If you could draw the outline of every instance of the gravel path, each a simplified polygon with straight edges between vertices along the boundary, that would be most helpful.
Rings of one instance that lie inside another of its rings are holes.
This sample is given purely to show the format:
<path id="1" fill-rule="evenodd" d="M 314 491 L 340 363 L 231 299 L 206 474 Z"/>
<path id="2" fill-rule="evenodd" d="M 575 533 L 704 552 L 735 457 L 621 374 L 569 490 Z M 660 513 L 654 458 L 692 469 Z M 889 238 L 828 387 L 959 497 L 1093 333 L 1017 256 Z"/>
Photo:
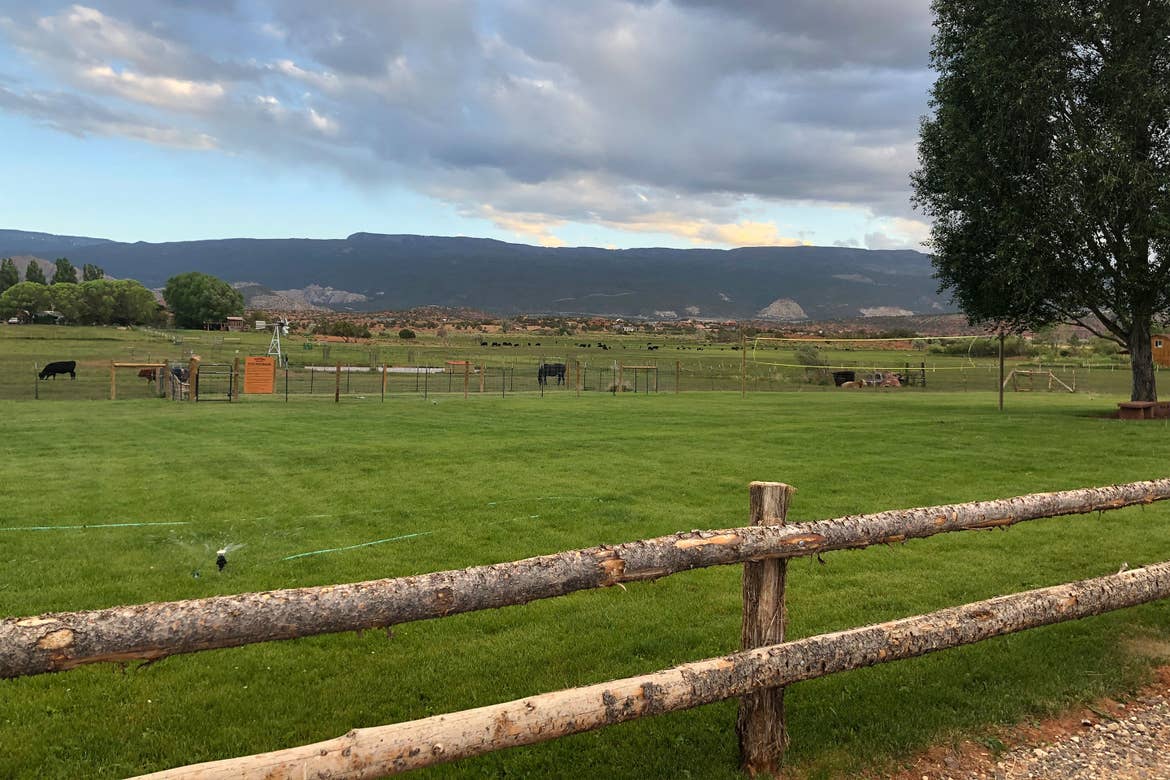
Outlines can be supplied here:
<path id="1" fill-rule="evenodd" d="M 1094 706 L 1036 726 L 1017 729 L 1002 740 L 1012 746 L 995 756 L 984 744 L 968 741 L 955 748 L 938 747 L 926 752 L 909 767 L 893 776 L 893 780 L 1027 780 L 1046 778 L 1068 780 L 1170 780 L 1170 669 L 1162 668 L 1158 683 L 1147 688 L 1126 704 L 1106 700 Z"/>
<path id="2" fill-rule="evenodd" d="M 1023 780 L 1029 778 L 1066 778 L 1070 780 L 1096 780 L 1100 778 L 1170 780 L 1170 705 L 1163 694 L 1138 699 L 1128 705 L 1116 720 L 1082 720 L 1080 732 L 1067 734 L 1053 742 L 1042 746 L 1017 747 L 1001 755 L 994 765 L 992 776 L 999 780 Z"/>

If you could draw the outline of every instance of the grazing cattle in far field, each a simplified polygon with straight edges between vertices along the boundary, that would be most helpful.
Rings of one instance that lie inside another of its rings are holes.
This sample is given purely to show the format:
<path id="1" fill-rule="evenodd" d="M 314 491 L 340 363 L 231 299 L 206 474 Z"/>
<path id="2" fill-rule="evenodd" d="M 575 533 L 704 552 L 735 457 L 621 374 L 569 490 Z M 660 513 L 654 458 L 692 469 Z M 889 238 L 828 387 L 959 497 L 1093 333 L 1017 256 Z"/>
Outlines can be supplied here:
<path id="1" fill-rule="evenodd" d="M 555 377 L 558 385 L 565 384 L 566 367 L 564 363 L 548 363 L 541 364 L 538 370 L 538 383 L 543 386 L 547 383 L 549 378 Z"/>
<path id="2" fill-rule="evenodd" d="M 156 382 L 157 376 L 157 369 L 153 368 L 143 368 L 138 371 L 138 377 L 146 379 L 150 383 Z"/>
<path id="3" fill-rule="evenodd" d="M 55 375 L 68 373 L 72 380 L 76 378 L 75 370 L 76 368 L 76 361 L 55 361 L 47 364 L 38 374 L 39 379 L 43 380 L 50 377 L 55 379 Z"/>

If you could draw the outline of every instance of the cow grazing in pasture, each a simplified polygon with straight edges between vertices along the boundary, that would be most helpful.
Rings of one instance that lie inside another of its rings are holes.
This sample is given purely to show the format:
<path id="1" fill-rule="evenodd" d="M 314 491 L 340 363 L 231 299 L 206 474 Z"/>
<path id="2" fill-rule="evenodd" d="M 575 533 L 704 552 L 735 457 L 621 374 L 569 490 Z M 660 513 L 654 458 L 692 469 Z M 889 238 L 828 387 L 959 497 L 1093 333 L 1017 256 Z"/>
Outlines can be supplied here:
<path id="1" fill-rule="evenodd" d="M 38 374 L 39 379 L 42 380 L 51 377 L 55 379 L 56 375 L 68 373 L 72 379 L 76 379 L 76 361 L 55 361 L 47 364 Z"/>
<path id="2" fill-rule="evenodd" d="M 140 378 L 146 379 L 149 383 L 154 383 L 157 378 L 157 369 L 153 368 L 144 368 L 139 370 L 137 376 Z"/>
<path id="3" fill-rule="evenodd" d="M 541 364 L 538 370 L 538 383 L 543 386 L 548 382 L 549 378 L 556 378 L 558 386 L 565 383 L 566 367 L 565 363 L 547 363 Z"/>

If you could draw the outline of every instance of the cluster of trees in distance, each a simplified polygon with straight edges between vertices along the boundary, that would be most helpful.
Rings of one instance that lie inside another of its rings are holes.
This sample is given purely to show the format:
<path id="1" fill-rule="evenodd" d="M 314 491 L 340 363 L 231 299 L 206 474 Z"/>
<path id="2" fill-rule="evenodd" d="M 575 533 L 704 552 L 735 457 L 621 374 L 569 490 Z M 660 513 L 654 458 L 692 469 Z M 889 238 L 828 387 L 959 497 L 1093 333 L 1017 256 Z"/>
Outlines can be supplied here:
<path id="1" fill-rule="evenodd" d="M 90 325 L 109 325 L 166 324 L 167 312 L 157 301 L 154 293 L 136 280 L 106 280 L 104 270 L 95 265 L 85 264 L 80 275 L 68 258 L 58 258 L 51 283 L 47 279 L 39 263 L 30 260 L 22 282 L 14 260 L 5 257 L 0 263 L 0 315 L 6 318 L 15 316 L 26 322 L 32 320 L 38 312 L 52 311 L 62 315 L 65 322 Z M 178 275 L 169 279 L 163 294 L 178 328 L 198 328 L 208 321 L 221 321 L 228 316 L 237 316 L 243 313 L 244 302 L 241 294 L 224 281 L 202 273 L 193 272 Z"/>
<path id="2" fill-rule="evenodd" d="M 51 283 L 46 278 L 39 264 L 31 261 L 26 269 L 24 281 L 19 281 L 19 273 L 12 258 L 5 258 L 0 263 L 0 313 L 5 317 L 17 316 L 26 322 L 42 311 L 56 311 L 68 322 L 83 324 L 142 324 L 159 322 L 163 315 L 153 293 L 135 280 L 106 280 L 103 269 L 91 264 L 84 265 L 79 283 L 77 270 L 67 258 L 58 258 Z"/>

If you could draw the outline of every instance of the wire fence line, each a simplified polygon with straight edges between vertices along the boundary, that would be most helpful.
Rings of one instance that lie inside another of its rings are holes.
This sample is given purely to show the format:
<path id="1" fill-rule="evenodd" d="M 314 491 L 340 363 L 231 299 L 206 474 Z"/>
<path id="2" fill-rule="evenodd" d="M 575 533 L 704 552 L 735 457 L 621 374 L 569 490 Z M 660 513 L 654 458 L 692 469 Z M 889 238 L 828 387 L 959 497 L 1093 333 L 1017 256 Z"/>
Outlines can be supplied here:
<path id="1" fill-rule="evenodd" d="M 556 344 L 511 355 L 505 350 L 431 346 L 389 350 L 359 343 L 290 348 L 277 372 L 274 395 L 291 398 L 331 398 L 364 399 L 403 396 L 466 395 L 507 397 L 512 394 L 623 393 L 847 391 L 836 387 L 846 376 L 862 386 L 854 392 L 933 392 L 996 391 L 1000 385 L 996 359 L 976 359 L 920 352 L 901 354 L 860 350 L 827 354 L 819 364 L 804 365 L 792 351 L 739 351 L 728 345 L 668 348 L 578 349 Z M 41 354 L 29 356 L 0 355 L 0 400 L 109 400 L 112 379 L 116 377 L 118 401 L 161 396 L 157 382 L 130 369 L 111 369 L 118 361 L 161 362 L 182 368 L 195 353 L 202 357 L 201 398 L 237 396 L 238 388 L 227 384 L 243 379 L 243 359 L 250 350 L 227 338 L 191 345 L 177 339 L 109 354 L 81 354 L 76 359 L 76 379 L 64 374 L 38 378 L 46 364 L 73 356 L 47 341 Z M 1131 381 L 1130 366 L 1123 361 L 1013 359 L 1008 364 L 1007 392 L 1075 392 L 1128 395 Z M 564 365 L 563 372 L 552 372 L 541 383 L 541 365 Z M 237 359 L 242 364 L 238 375 L 233 373 Z M 898 388 L 884 387 L 897 377 Z"/>

